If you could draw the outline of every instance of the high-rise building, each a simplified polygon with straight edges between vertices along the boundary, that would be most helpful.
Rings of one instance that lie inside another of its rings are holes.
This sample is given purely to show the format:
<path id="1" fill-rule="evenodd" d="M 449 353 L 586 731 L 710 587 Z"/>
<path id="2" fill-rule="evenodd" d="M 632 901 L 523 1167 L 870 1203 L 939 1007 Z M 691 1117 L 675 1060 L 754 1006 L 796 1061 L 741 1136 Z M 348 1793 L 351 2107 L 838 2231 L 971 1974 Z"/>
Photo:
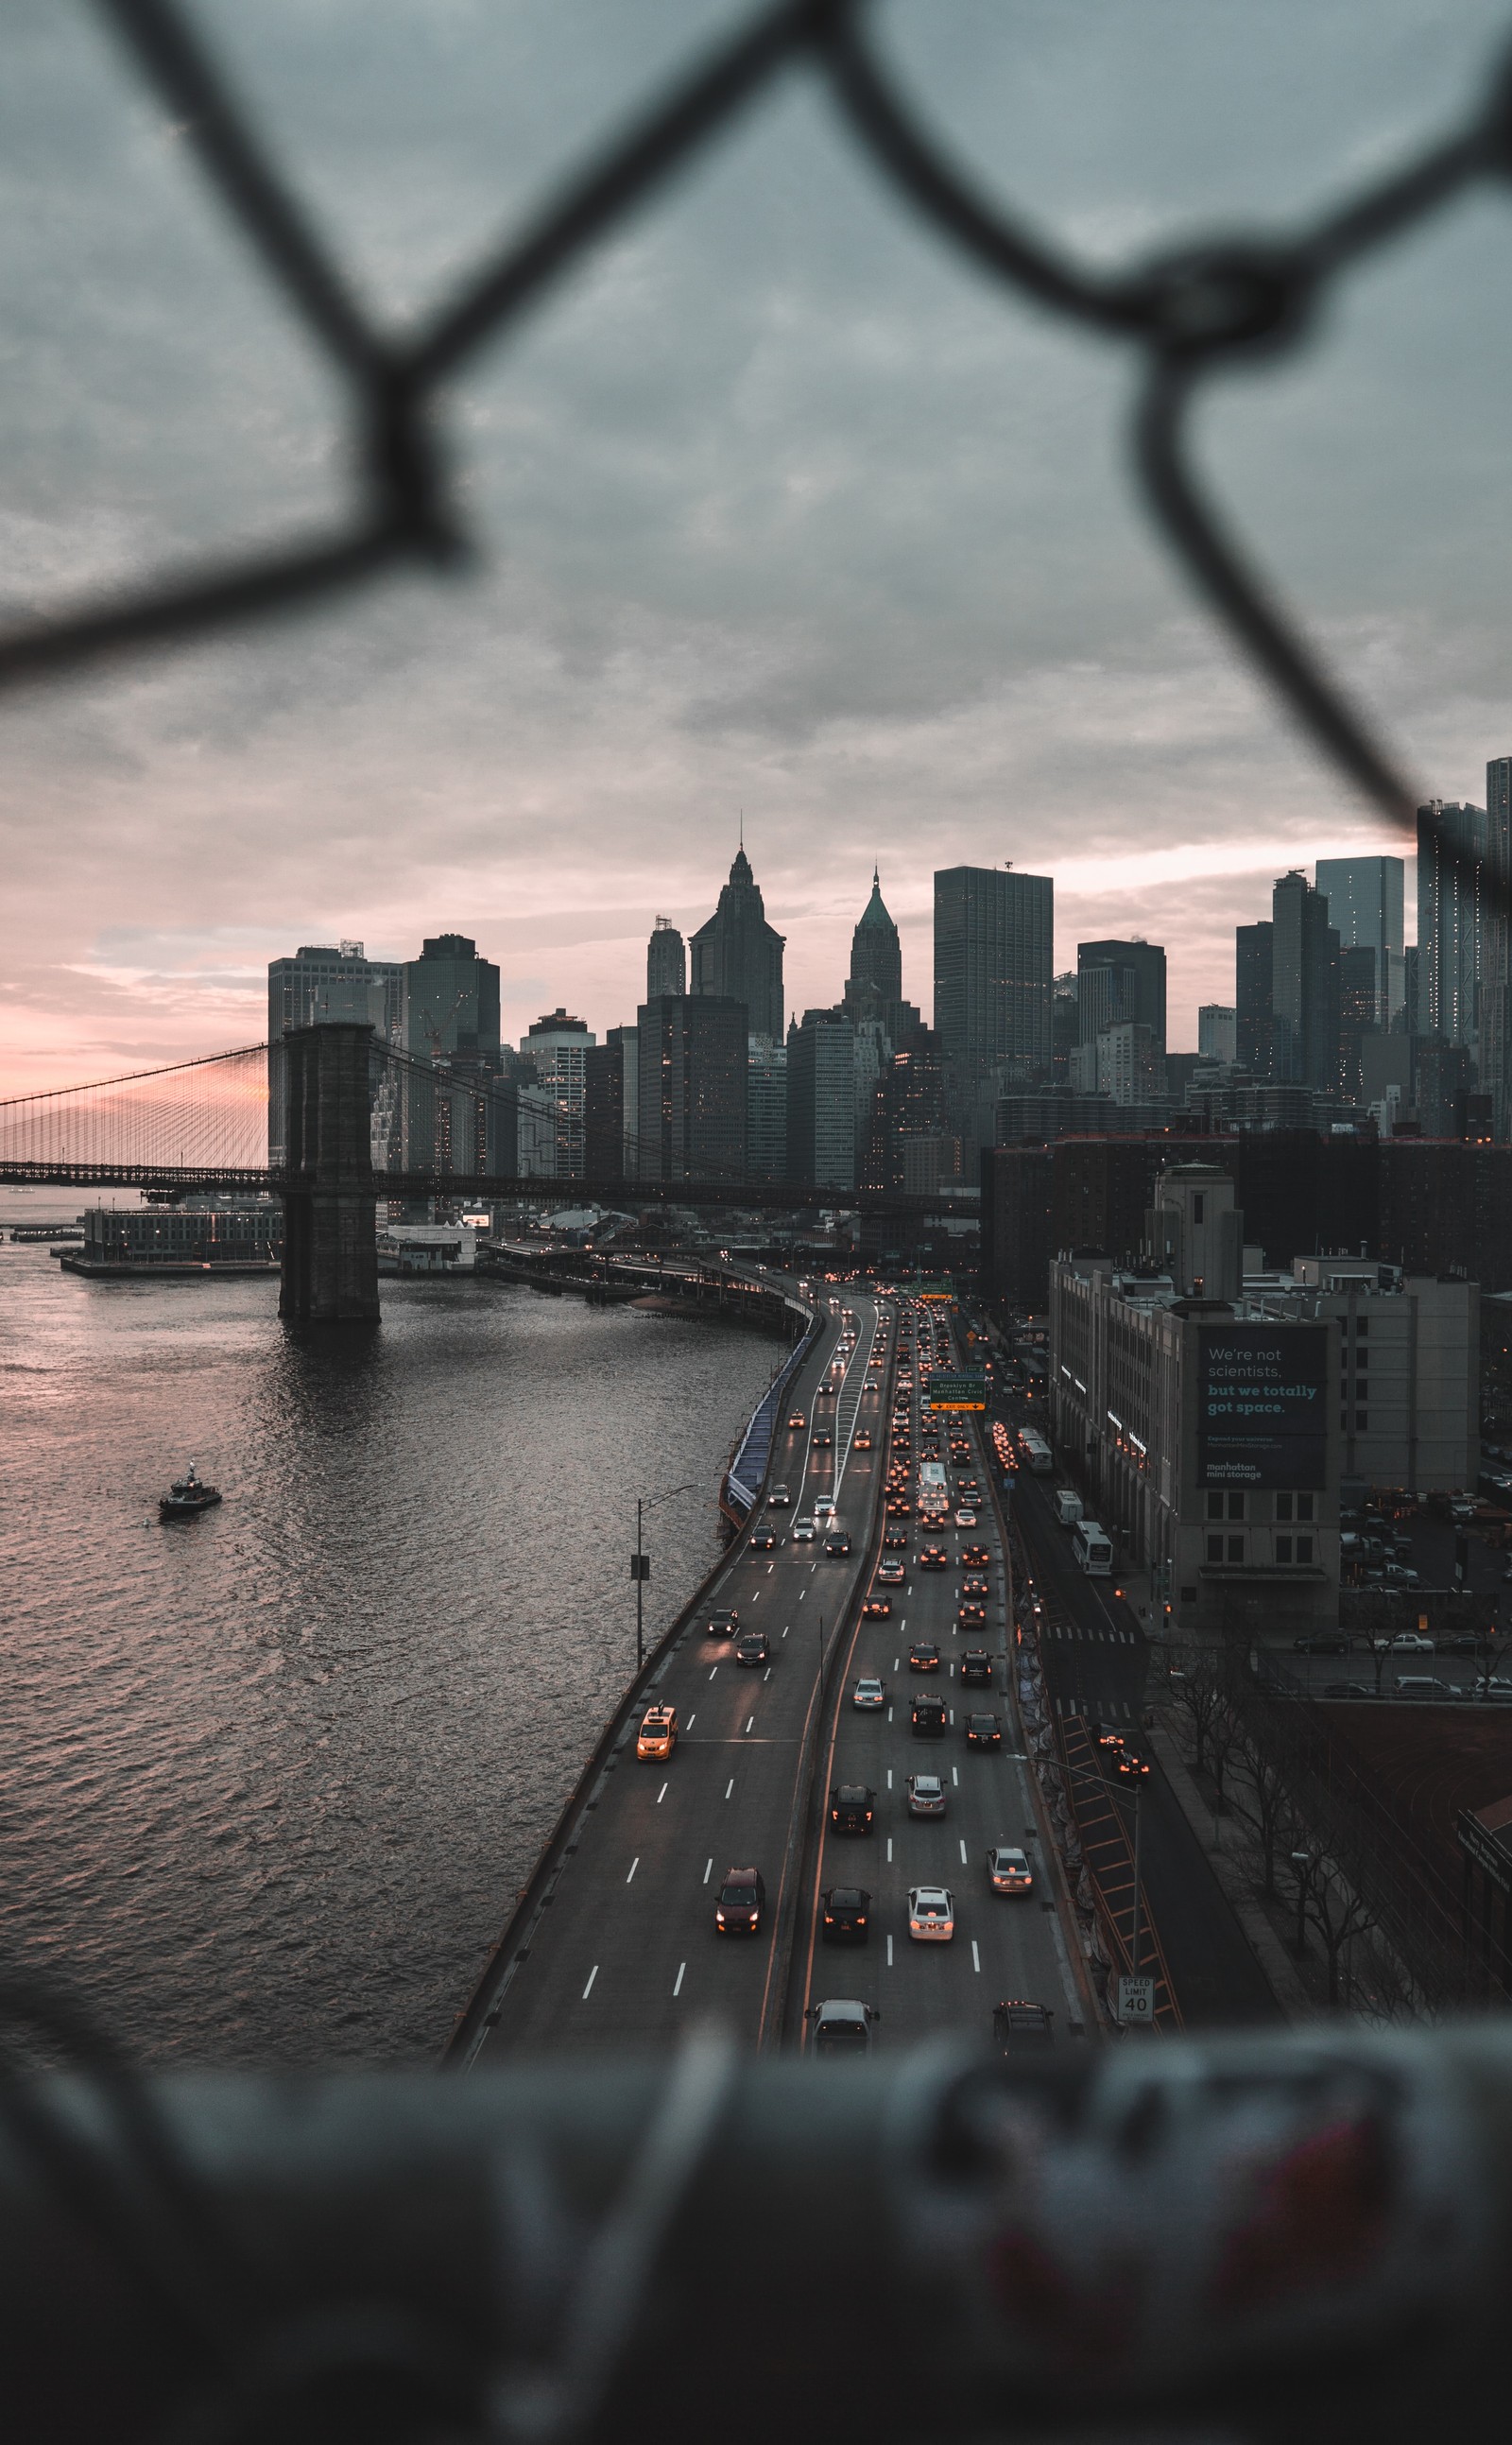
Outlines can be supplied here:
<path id="1" fill-rule="evenodd" d="M 403 1049 L 415 1055 L 435 1060 L 457 1054 L 496 1058 L 500 1051 L 499 969 L 495 964 L 478 957 L 475 941 L 457 934 L 424 939 L 420 958 L 403 964 Z"/>
<path id="2" fill-rule="evenodd" d="M 587 1137 L 588 1055 L 597 1040 L 585 1022 L 560 1007 L 532 1023 L 520 1048 L 533 1059 L 540 1086 L 552 1100 L 556 1115 L 557 1155 L 555 1177 L 579 1179 L 587 1175 Z"/>
<path id="3" fill-rule="evenodd" d="M 1010 1066 L 1034 1078 L 1048 1076 L 1051 1063 L 1054 892 L 1052 879 L 1005 869 L 961 867 L 937 871 L 934 880 L 934 955 L 935 1027 L 955 1077 L 955 1092 L 962 1105 L 972 1103 L 995 1072 Z"/>
<path id="4" fill-rule="evenodd" d="M 850 1191 L 856 1185 L 856 1138 L 854 1030 L 843 1008 L 806 1011 L 801 1023 L 794 1019 L 787 1038 L 788 1139 L 789 1176 L 817 1190 Z"/>
<path id="5" fill-rule="evenodd" d="M 1081 1043 L 1093 1043 L 1105 1030 L 1127 1020 L 1147 1027 L 1157 1055 L 1167 1051 L 1167 964 L 1165 948 L 1135 938 L 1085 943 L 1077 945 L 1077 980 Z"/>
<path id="6" fill-rule="evenodd" d="M 1417 925 L 1419 959 L 1418 1034 L 1442 1036 L 1447 1042 L 1474 1046 L 1478 1028 L 1488 842 L 1486 812 L 1469 805 L 1433 800 L 1418 809 Z"/>
<path id="7" fill-rule="evenodd" d="M 1383 954 L 1371 945 L 1341 948 L 1338 961 L 1338 1037 L 1337 1080 L 1341 1093 L 1357 1103 L 1362 1097 L 1362 1046 L 1366 1036 L 1379 1032 L 1378 1016 L 1381 1004 L 1380 964 Z"/>
<path id="8" fill-rule="evenodd" d="M 1405 860 L 1388 855 L 1316 861 L 1316 887 L 1329 902 L 1329 923 L 1338 931 L 1341 952 L 1366 947 L 1376 953 L 1377 1012 L 1371 1023 L 1372 1030 L 1390 1030 L 1404 1007 L 1406 995 L 1404 921 Z"/>
<path id="9" fill-rule="evenodd" d="M 787 1044 L 753 1036 L 748 1040 L 747 1174 L 755 1182 L 775 1183 L 788 1178 Z"/>
<path id="10" fill-rule="evenodd" d="M 1480 1088 L 1490 1096 L 1494 1137 L 1503 1143 L 1512 1137 L 1512 756 L 1489 759 L 1486 768 L 1486 870 L 1483 896 L 1480 1006 L 1476 1032 Z"/>
<path id="11" fill-rule="evenodd" d="M 1102 1030 L 1095 1042 L 1097 1067 L 1094 1092 L 1121 1107 L 1149 1105 L 1166 1092 L 1165 1058 L 1155 1048 L 1152 1031 L 1141 1022 L 1125 1018 Z"/>
<path id="12" fill-rule="evenodd" d="M 1236 1035 L 1238 1066 L 1259 1080 L 1269 1080 L 1275 1073 L 1275 1033 L 1273 1000 L 1273 925 L 1269 920 L 1236 927 Z"/>
<path id="13" fill-rule="evenodd" d="M 729 881 L 721 889 L 715 915 L 693 935 L 690 946 L 690 989 L 693 995 L 723 997 L 744 1003 L 748 1016 L 747 1033 L 781 1040 L 784 1026 L 783 955 L 785 938 L 766 922 L 762 896 L 742 846 L 730 868 Z"/>
<path id="14" fill-rule="evenodd" d="M 1278 879 L 1273 891 L 1271 999 L 1275 1032 L 1275 1076 L 1279 1083 L 1300 1083 L 1317 1091 L 1333 1091 L 1338 1080 L 1338 937 L 1329 919 L 1328 902 L 1296 869 Z"/>
<path id="15" fill-rule="evenodd" d="M 287 1137 L 284 1064 L 276 1049 L 286 1032 L 326 1022 L 367 1023 L 374 1027 L 376 1043 L 398 1042 L 401 1034 L 403 971 L 401 963 L 367 960 L 363 943 L 346 939 L 338 945 L 306 945 L 290 957 L 271 961 L 268 971 L 269 1117 L 270 1165 L 276 1169 L 285 1161 Z"/>
<path id="16" fill-rule="evenodd" d="M 474 939 L 451 933 L 422 940 L 421 956 L 403 965 L 401 1030 L 403 1049 L 437 1075 L 406 1069 L 399 1082 L 397 1125 L 405 1168 L 441 1173 L 511 1167 L 493 1142 L 496 1134 L 491 1091 L 500 1073 L 499 967 L 478 956 Z"/>
<path id="17" fill-rule="evenodd" d="M 616 1028 L 603 1045 L 588 1046 L 585 1056 L 584 1177 L 602 1182 L 623 1174 L 625 1133 L 625 1069 L 622 1039 L 626 1031 Z"/>
<path id="18" fill-rule="evenodd" d="M 647 949 L 647 1000 L 654 1000 L 667 997 L 681 997 L 687 992 L 687 956 L 682 935 L 668 918 L 657 916 Z"/>
<path id="19" fill-rule="evenodd" d="M 1200 1057 L 1232 1066 L 1238 1063 L 1237 1028 L 1237 1014 L 1235 1006 L 1201 1005 L 1198 1014 L 1198 1050 Z"/>
<path id="20" fill-rule="evenodd" d="M 1055 1085 L 1069 1086 L 1071 1058 L 1081 1042 L 1077 979 L 1074 970 L 1055 975 L 1052 997 L 1052 1079 Z"/>
<path id="21" fill-rule="evenodd" d="M 733 1198 L 747 1175 L 748 1044 L 744 1003 L 732 997 L 708 994 L 660 998 L 642 1006 L 638 1014 L 639 1114 L 638 1175 L 641 1180 L 729 1183 Z"/>
<path id="22" fill-rule="evenodd" d="M 897 926 L 881 898 L 879 870 L 874 867 L 872 891 L 867 906 L 853 931 L 849 972 L 845 996 L 847 1005 L 868 990 L 884 1005 L 902 1002 L 901 943 Z"/>

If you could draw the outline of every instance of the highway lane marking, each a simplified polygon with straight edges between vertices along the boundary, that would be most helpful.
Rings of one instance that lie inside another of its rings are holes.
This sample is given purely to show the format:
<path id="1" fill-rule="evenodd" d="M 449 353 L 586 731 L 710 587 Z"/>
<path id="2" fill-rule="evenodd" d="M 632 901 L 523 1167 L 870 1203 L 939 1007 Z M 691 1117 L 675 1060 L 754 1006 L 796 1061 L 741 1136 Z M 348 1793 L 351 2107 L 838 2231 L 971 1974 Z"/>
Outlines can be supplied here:
<path id="1" fill-rule="evenodd" d="M 889 1704 L 887 1711 L 887 1719 L 890 1724 L 893 1720 L 893 1707 Z"/>
<path id="2" fill-rule="evenodd" d="M 968 1864 L 966 1844 L 963 1838 L 960 1842 L 960 1853 L 962 1865 Z"/>
<path id="3" fill-rule="evenodd" d="M 764 1673 L 764 1681 L 770 1681 L 772 1669 L 769 1664 Z"/>
<path id="4" fill-rule="evenodd" d="M 583 1991 L 582 2000 L 587 2001 L 598 1973 L 599 1965 L 595 1964 L 589 1974 L 587 1984 Z"/>
<path id="5" fill-rule="evenodd" d="M 664 1781 L 657 1798 L 657 1804 L 661 1804 L 670 1784 Z"/>
<path id="6" fill-rule="evenodd" d="M 971 1946 L 974 1970 L 980 1975 L 980 1964 L 979 1947 L 977 1941 L 973 1940 Z"/>
<path id="7" fill-rule="evenodd" d="M 956 1787 L 959 1787 L 960 1782 L 959 1767 L 953 1767 L 952 1771 L 953 1782 Z"/>
<path id="8" fill-rule="evenodd" d="M 893 1858 L 893 1838 L 887 1838 L 887 1856 L 889 1865 Z"/>
<path id="9" fill-rule="evenodd" d="M 806 1599 L 807 1590 L 800 1590 L 799 1601 Z"/>
<path id="10" fill-rule="evenodd" d="M 709 1676 L 710 1682 L 716 1676 L 719 1668 L 717 1664 L 711 1670 Z"/>
<path id="11" fill-rule="evenodd" d="M 747 1723 L 744 1728 L 746 1733 L 750 1732 L 754 1726 L 754 1714 L 748 1718 Z"/>
<path id="12" fill-rule="evenodd" d="M 785 1639 L 789 1633 L 790 1625 L 785 1625 L 780 1635 Z"/>
<path id="13" fill-rule="evenodd" d="M 674 1999 L 680 1994 L 682 1984 L 687 1962 L 683 1961 L 680 1966 L 672 1992 Z"/>
<path id="14" fill-rule="evenodd" d="M 690 1714 L 687 1720 L 687 1728 L 690 1732 L 696 1720 L 696 1712 Z"/>
<path id="15" fill-rule="evenodd" d="M 639 1854 L 634 1859 L 633 1859 L 625 1879 L 627 1885 L 632 1880 L 639 1865 Z"/>
<path id="16" fill-rule="evenodd" d="M 887 1769 L 887 1787 L 890 1790 L 893 1786 L 893 1769 Z"/>
<path id="17" fill-rule="evenodd" d="M 893 1964 L 893 1936 L 889 1933 L 887 1939 L 887 1966 L 890 1968 Z"/>
<path id="18" fill-rule="evenodd" d="M 727 1786 L 725 1797 L 727 1802 L 733 1794 L 734 1784 L 734 1778 L 732 1777 Z"/>
<path id="19" fill-rule="evenodd" d="M 713 1863 L 712 1855 L 707 1862 L 702 1881 L 705 1886 L 709 1883 Z"/>

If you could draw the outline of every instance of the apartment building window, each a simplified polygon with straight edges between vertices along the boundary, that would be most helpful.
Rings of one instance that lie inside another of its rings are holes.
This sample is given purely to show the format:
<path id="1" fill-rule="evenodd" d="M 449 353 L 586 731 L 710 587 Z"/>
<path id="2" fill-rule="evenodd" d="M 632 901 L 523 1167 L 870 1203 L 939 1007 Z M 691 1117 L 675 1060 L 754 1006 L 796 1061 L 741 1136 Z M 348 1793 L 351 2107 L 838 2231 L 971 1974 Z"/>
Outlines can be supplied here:
<path id="1" fill-rule="evenodd" d="M 1231 1492 L 1227 1499 L 1227 1517 L 1230 1521 L 1242 1521 L 1245 1518 L 1245 1498 L 1243 1494 Z"/>
<path id="2" fill-rule="evenodd" d="M 1361 1316 L 1356 1319 L 1355 1328 L 1356 1338 L 1362 1339 L 1369 1335 L 1369 1317 Z"/>
<path id="3" fill-rule="evenodd" d="M 1369 1348 L 1361 1347 L 1356 1350 L 1354 1355 L 1355 1368 L 1357 1372 L 1368 1368 L 1370 1356 Z"/>
<path id="4" fill-rule="evenodd" d="M 1214 1535 L 1210 1534 L 1206 1540 L 1206 1558 L 1209 1563 L 1222 1563 L 1223 1559 L 1223 1538 L 1222 1534 Z"/>
<path id="5" fill-rule="evenodd" d="M 1298 1521 L 1312 1521 L 1315 1517 L 1315 1499 L 1312 1493 L 1298 1493 L 1296 1499 L 1296 1517 Z"/>
<path id="6" fill-rule="evenodd" d="M 1222 1492 L 1209 1491 L 1206 1498 L 1206 1516 L 1209 1521 L 1222 1521 L 1223 1517 L 1224 1499 Z"/>
<path id="7" fill-rule="evenodd" d="M 1298 1564 L 1312 1564 L 1314 1552 L 1314 1539 L 1310 1536 L 1298 1536 L 1296 1540 L 1296 1558 Z"/>
<path id="8" fill-rule="evenodd" d="M 1363 1409 L 1356 1409 L 1354 1415 L 1355 1421 L 1355 1431 L 1360 1432 L 1368 1431 L 1369 1424 L 1368 1411 Z"/>
<path id="9" fill-rule="evenodd" d="M 1293 1517 L 1293 1497 L 1290 1493 L 1280 1492 L 1276 1497 L 1276 1518 L 1278 1521 L 1290 1521 Z"/>
<path id="10" fill-rule="evenodd" d="M 1276 1540 L 1276 1556 L 1278 1563 L 1289 1564 L 1293 1558 L 1293 1540 L 1290 1535 L 1279 1535 Z"/>
<path id="11" fill-rule="evenodd" d="M 1242 1535 L 1236 1536 L 1230 1535 L 1227 1540 L 1227 1558 L 1229 1562 L 1241 1564 L 1244 1559 L 1244 1539 Z"/>

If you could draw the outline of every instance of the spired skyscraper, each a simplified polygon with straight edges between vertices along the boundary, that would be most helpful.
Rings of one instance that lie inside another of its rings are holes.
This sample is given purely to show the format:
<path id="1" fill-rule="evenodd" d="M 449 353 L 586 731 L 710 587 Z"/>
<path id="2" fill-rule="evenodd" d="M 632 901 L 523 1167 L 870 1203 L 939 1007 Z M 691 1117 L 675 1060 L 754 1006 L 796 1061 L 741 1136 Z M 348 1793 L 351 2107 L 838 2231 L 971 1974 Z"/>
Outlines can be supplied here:
<path id="1" fill-rule="evenodd" d="M 647 1000 L 654 1000 L 666 997 L 681 997 L 686 993 L 686 953 L 683 939 L 679 929 L 665 917 L 658 915 L 647 947 Z"/>
<path id="2" fill-rule="evenodd" d="M 783 952 L 786 939 L 766 922 L 762 895 L 741 844 L 731 868 L 727 885 L 721 889 L 716 914 L 693 935 L 690 944 L 690 990 L 694 996 L 713 995 L 735 1000 L 746 1006 L 748 1035 L 781 1043 L 784 1032 Z"/>
<path id="3" fill-rule="evenodd" d="M 899 931 L 881 896 L 879 869 L 874 867 L 872 890 L 869 901 L 853 931 L 849 971 L 845 997 L 847 1004 L 859 1000 L 868 988 L 883 1004 L 895 1004 L 902 1001 L 902 965 Z"/>

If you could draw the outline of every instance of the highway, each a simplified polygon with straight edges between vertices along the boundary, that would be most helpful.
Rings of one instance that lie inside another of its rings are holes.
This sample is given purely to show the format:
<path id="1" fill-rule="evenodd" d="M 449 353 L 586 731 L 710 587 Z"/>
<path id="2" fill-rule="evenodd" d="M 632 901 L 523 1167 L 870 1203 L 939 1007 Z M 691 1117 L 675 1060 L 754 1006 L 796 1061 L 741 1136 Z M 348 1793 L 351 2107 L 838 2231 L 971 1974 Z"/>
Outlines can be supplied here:
<path id="1" fill-rule="evenodd" d="M 806 1425 L 776 1434 L 768 1486 L 788 1485 L 792 1507 L 765 1506 L 750 1528 L 776 1533 L 771 1553 L 741 1537 L 701 1610 L 664 1658 L 652 1696 L 678 1708 L 681 1737 L 668 1762 L 639 1762 L 632 1731 L 609 1761 L 573 1833 L 551 1900 L 504 1985 L 472 2060 L 488 2063 L 510 2054 L 662 2045 L 711 2015 L 753 2047 L 798 2044 L 804 2005 L 858 1996 L 881 2011 L 875 2043 L 885 2049 L 948 2028 L 988 2043 L 993 2004 L 1012 1997 L 1048 2005 L 1058 2043 L 1084 2036 L 1084 2010 L 1040 1848 L 1035 1807 L 1005 1683 L 1010 1597 L 1005 1556 L 972 1420 L 948 1421 L 971 1447 L 959 1468 L 983 1488 L 975 1528 L 951 1524 L 923 1540 L 917 1518 L 881 1522 L 881 1502 L 894 1431 L 894 1337 L 869 1291 L 849 1286 L 831 1295 L 822 1330 L 786 1401 Z M 877 1795 L 870 1835 L 804 1841 L 813 1789 L 802 1773 L 807 1754 L 821 1793 L 836 1781 L 865 1781 Z M 718 1934 L 714 1908 L 726 1871 L 757 1867 L 768 1890 L 765 1924 L 754 1940 Z M 819 1894 L 831 1884 L 860 1884 L 874 1896 L 869 1941 L 842 1948 L 822 1941 Z M 934 1881 L 951 1888 L 958 1910 L 953 1942 L 920 1944 L 908 1936 L 907 1888 Z M 984 1855 L 1002 1842 L 1022 1847 L 1036 1862 L 1036 1890 L 1025 1898 L 992 1893 Z M 917 1374 L 897 1396 L 898 1458 L 912 1484 L 926 1428 Z M 732 1606 L 742 1629 L 768 1633 L 771 1666 L 737 1666 L 730 1639 L 707 1634 L 707 1613 Z M 854 1542 L 846 1559 L 794 1538 L 794 1525 L 828 1497 Z M 986 1547 L 986 1625 L 960 1628 L 963 1548 Z M 909 1727 L 909 1696 L 924 1686 L 942 1689 L 951 1716 L 943 1739 L 921 1739 Z M 940 1772 L 948 1788 L 943 1820 L 910 1818 L 904 1784 L 910 1771 Z M 995 1659 L 991 1689 L 964 1690 L 955 1669 L 961 1649 L 985 1645 Z M 997 1754 L 967 1747 L 963 1715 L 980 1708 L 999 1715 L 1004 1742 Z M 932 1677 L 908 1672 L 907 1643 L 922 1635 L 939 1642 L 943 1668 Z M 888 1683 L 888 1705 L 863 1714 L 850 1702 L 862 1672 Z M 832 1646 L 838 1623 L 845 1646 L 820 1699 L 821 1636 Z M 894 1609 L 887 1620 L 863 1621 L 852 1598 L 886 1595 Z M 876 1584 L 876 1563 L 903 1559 L 904 1587 Z M 919 1568 L 922 1540 L 945 1548 L 945 1569 Z M 918 1351 L 925 1365 L 936 1353 L 932 1324 Z M 907 1548 L 879 1549 L 884 1523 Z M 793 1944 L 775 1951 L 774 1935 L 789 1927 Z"/>

